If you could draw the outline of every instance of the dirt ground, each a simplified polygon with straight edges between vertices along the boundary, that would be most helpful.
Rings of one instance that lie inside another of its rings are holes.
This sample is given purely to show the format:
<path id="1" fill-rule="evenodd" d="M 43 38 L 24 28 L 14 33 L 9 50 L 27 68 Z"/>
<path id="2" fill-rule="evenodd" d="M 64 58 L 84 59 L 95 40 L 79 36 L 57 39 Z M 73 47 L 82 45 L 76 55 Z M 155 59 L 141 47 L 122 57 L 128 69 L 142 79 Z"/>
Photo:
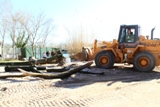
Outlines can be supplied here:
<path id="1" fill-rule="evenodd" d="M 4 79 L 0 79 L 0 107 L 159 107 L 160 105 L 160 67 L 155 67 L 154 71 L 149 73 L 139 72 L 135 71 L 132 66 L 121 65 L 115 64 L 114 69 L 104 69 L 96 68 L 94 63 L 88 71 L 96 73 L 104 73 L 102 74 L 93 74 L 81 73 L 81 72 L 74 74 L 70 77 L 65 79 L 50 79 L 50 80 L 34 77 L 10 78 Z M 3 75 L 4 71 L 2 66 L 0 75 Z"/>

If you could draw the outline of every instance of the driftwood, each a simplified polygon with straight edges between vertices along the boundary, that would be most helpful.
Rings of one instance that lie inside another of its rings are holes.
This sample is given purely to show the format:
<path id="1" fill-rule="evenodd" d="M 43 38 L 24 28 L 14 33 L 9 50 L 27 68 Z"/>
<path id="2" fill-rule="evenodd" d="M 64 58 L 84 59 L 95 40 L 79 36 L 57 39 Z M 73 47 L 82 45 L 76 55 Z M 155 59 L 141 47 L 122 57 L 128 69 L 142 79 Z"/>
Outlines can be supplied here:
<path id="1" fill-rule="evenodd" d="M 27 61 L 20 61 L 18 62 L 0 62 L 0 65 L 3 66 L 14 66 L 17 65 L 15 66 L 24 65 L 32 65 L 31 62 Z"/>
<path id="2" fill-rule="evenodd" d="M 25 74 L 24 76 L 21 72 L 21 75 L 20 73 L 18 74 L 14 74 L 16 73 L 12 74 L 10 73 L 9 75 L 8 73 L 4 75 L 0 75 L 0 79 L 2 79 L 10 77 L 25 77 Z"/>
<path id="3" fill-rule="evenodd" d="M 61 54 L 58 54 L 54 55 L 54 56 L 49 58 L 41 59 L 30 61 L 30 63 L 38 65 L 43 64 L 47 64 L 45 63 L 49 64 L 61 62 L 63 59 L 63 55 Z"/>
<path id="4" fill-rule="evenodd" d="M 70 69 L 71 68 L 67 68 L 65 67 L 63 68 L 58 69 L 52 68 L 54 69 L 51 68 L 45 70 L 48 72 L 64 72 Z"/>
<path id="5" fill-rule="evenodd" d="M 34 71 L 34 66 L 6 66 L 5 68 L 5 72 L 11 72 L 14 71 L 12 72 L 16 71 L 20 71 L 16 68 L 20 68 L 27 71 Z"/>
<path id="6" fill-rule="evenodd" d="M 55 56 L 48 58 L 44 59 L 40 59 L 31 61 L 22 61 L 16 62 L 18 61 L 13 62 L 15 61 L 11 62 L 10 61 L 4 62 L 0 62 L 0 65 L 3 66 L 9 67 L 12 66 L 34 66 L 40 64 L 38 65 L 42 64 L 46 64 L 46 63 L 50 64 L 54 63 L 58 63 L 62 61 L 63 61 L 63 55 L 61 54 L 56 54 Z"/>
<path id="7" fill-rule="evenodd" d="M 18 68 L 18 70 L 23 74 L 12 74 L 0 75 L 0 78 L 15 77 L 22 77 L 26 76 L 39 77 L 46 79 L 51 79 L 62 78 L 60 79 L 65 78 L 66 78 L 73 74 L 74 74 L 80 71 L 85 68 L 89 67 L 93 62 L 94 61 L 92 61 L 85 63 L 85 64 L 80 66 L 76 68 L 74 68 L 64 72 L 55 74 L 51 73 L 38 73 L 28 72 L 22 69 Z"/>

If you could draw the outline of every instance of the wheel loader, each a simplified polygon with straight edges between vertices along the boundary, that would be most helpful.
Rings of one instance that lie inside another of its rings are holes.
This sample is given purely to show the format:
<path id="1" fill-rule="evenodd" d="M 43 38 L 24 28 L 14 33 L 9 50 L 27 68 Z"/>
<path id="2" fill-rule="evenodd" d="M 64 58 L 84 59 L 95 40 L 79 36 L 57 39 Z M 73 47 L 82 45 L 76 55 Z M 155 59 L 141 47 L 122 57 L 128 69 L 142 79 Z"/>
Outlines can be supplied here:
<path id="1" fill-rule="evenodd" d="M 113 67 L 115 63 L 124 63 L 133 64 L 133 67 L 138 71 L 148 72 L 153 70 L 155 66 L 156 66 L 160 65 L 160 40 L 157 38 L 153 38 L 153 32 L 155 28 L 152 29 L 150 38 L 147 36 L 140 35 L 141 31 L 140 32 L 141 29 L 139 25 L 120 25 L 119 35 L 118 40 L 114 39 L 113 40 L 112 42 L 102 41 L 95 40 L 93 48 L 89 48 L 85 47 L 82 48 L 83 53 L 82 54 L 83 58 L 81 59 L 86 60 L 94 60 L 97 67 L 107 69 L 109 69 Z M 133 36 L 132 41 L 129 41 L 127 35 L 129 29 L 130 29 Z"/>

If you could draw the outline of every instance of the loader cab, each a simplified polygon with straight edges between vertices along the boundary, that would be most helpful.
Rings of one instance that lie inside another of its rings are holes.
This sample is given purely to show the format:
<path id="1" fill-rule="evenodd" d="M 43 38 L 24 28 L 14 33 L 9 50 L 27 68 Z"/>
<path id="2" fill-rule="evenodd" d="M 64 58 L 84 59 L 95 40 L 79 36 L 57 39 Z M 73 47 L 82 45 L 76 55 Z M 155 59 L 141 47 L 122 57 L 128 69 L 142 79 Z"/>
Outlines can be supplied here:
<path id="1" fill-rule="evenodd" d="M 119 45 L 119 48 L 134 48 L 138 45 L 139 33 L 140 27 L 137 25 L 121 25 L 120 28 L 118 41 Z"/>

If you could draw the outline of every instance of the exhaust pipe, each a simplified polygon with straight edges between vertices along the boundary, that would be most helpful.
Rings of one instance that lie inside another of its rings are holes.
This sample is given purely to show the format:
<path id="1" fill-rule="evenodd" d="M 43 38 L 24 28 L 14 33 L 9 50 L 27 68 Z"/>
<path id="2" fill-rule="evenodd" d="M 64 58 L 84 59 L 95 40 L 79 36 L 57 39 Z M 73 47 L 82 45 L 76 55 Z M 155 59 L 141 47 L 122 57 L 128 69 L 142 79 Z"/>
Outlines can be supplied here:
<path id="1" fill-rule="evenodd" d="M 151 31 L 151 40 L 153 40 L 153 31 L 155 30 L 155 26 Z"/>

